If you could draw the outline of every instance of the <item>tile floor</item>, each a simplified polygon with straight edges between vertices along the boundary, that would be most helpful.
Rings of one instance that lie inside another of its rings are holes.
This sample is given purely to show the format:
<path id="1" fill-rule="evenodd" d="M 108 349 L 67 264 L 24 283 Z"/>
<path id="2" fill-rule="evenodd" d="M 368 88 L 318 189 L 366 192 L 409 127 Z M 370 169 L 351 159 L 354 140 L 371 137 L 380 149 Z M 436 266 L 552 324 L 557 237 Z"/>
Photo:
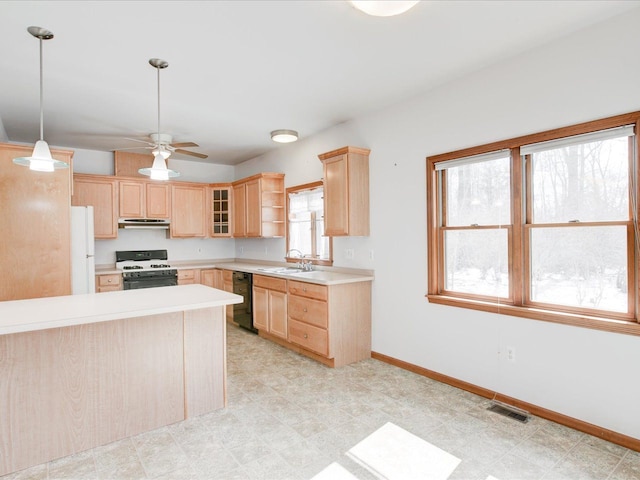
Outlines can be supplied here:
<path id="1" fill-rule="evenodd" d="M 35 479 L 269 479 L 310 479 L 335 461 L 360 480 L 373 480 L 374 476 L 347 456 L 345 452 L 386 423 L 391 422 L 461 459 L 450 479 L 486 480 L 490 475 L 500 480 L 525 479 L 572 479 L 623 480 L 640 479 L 640 453 L 635 452 L 536 417 L 524 424 L 487 411 L 488 400 L 374 360 L 365 361 L 339 369 L 331 369 L 235 327 L 228 328 L 228 408 L 6 476 L 2 480 Z"/>

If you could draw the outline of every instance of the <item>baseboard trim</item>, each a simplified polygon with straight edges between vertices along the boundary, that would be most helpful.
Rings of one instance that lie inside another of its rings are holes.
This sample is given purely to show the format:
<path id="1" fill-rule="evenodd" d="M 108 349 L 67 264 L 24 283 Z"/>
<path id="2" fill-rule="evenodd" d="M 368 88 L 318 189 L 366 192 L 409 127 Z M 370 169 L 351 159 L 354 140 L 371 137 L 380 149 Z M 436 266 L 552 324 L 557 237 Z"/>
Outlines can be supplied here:
<path id="1" fill-rule="evenodd" d="M 371 356 L 375 359 L 403 369 L 478 395 L 486 398 L 493 399 L 526 411 L 534 415 L 603 439 L 632 450 L 640 452 L 640 440 L 614 431 L 603 428 L 557 412 L 511 397 L 422 367 L 376 352 L 372 351 Z"/>

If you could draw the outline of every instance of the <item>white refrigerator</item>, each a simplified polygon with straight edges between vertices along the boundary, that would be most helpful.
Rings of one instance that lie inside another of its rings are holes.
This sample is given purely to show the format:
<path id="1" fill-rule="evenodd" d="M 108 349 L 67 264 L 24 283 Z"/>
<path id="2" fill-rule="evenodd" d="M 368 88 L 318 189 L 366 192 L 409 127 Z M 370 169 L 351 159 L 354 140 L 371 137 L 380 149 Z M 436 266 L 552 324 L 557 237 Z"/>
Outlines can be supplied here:
<path id="1" fill-rule="evenodd" d="M 72 283 L 72 294 L 76 294 L 95 293 L 95 265 L 94 214 L 92 206 L 71 206 L 71 261 Z"/>

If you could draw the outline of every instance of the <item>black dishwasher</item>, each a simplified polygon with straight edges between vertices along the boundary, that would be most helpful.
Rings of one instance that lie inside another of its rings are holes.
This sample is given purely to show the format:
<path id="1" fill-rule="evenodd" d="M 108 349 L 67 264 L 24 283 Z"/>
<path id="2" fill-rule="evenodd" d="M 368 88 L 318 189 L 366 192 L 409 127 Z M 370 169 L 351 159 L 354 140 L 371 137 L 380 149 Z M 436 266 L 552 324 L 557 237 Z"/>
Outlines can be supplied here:
<path id="1" fill-rule="evenodd" d="M 233 293 L 234 293 L 243 297 L 243 303 L 233 305 L 234 312 L 233 317 L 234 322 L 240 326 L 257 334 L 257 330 L 253 326 L 252 303 L 252 274 L 238 271 L 233 271 Z"/>

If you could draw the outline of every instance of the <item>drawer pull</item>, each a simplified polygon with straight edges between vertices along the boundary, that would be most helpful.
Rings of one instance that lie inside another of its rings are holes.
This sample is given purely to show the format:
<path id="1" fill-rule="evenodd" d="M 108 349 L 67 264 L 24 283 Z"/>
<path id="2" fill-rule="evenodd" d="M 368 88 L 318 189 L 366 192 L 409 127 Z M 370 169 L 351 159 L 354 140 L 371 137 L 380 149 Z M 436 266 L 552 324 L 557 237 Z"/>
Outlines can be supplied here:
<path id="1" fill-rule="evenodd" d="M 305 333 L 304 336 L 305 339 L 308 339 L 308 334 Z"/>
<path id="2" fill-rule="evenodd" d="M 305 288 L 304 286 L 303 291 L 306 292 L 307 290 L 306 286 Z"/>
<path id="3" fill-rule="evenodd" d="M 107 281 L 109 282 L 107 283 L 111 283 L 112 281 L 112 280 L 110 277 Z"/>
<path id="4" fill-rule="evenodd" d="M 306 313 L 307 312 L 307 308 L 304 308 L 303 311 L 304 312 Z"/>

